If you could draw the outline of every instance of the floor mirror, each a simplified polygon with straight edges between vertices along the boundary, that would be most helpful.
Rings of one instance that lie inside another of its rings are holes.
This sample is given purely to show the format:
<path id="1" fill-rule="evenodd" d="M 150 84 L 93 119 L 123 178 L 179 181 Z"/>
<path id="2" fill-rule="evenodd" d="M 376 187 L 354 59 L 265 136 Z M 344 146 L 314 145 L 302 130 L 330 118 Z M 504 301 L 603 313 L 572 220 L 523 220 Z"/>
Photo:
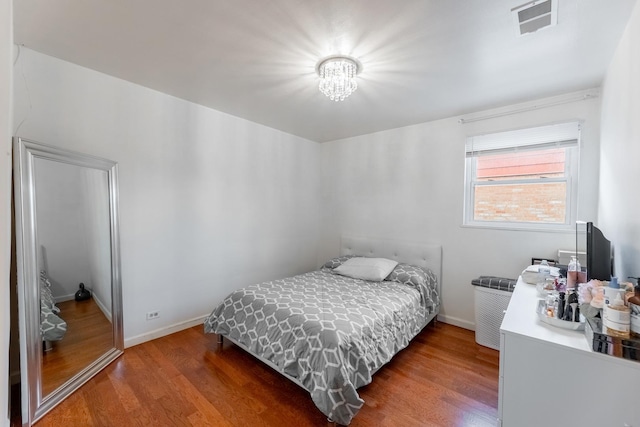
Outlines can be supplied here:
<path id="1" fill-rule="evenodd" d="M 31 425 L 124 352 L 118 226 L 118 191 L 117 164 L 111 161 L 20 138 L 14 138 L 14 162 L 16 242 L 20 346 L 22 424 Z"/>

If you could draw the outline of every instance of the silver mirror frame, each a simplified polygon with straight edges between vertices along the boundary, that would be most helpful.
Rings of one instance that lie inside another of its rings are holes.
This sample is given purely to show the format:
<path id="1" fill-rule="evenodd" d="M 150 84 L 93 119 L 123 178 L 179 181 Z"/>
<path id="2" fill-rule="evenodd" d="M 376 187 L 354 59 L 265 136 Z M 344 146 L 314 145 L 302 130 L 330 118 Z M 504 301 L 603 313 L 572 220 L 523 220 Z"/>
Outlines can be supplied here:
<path id="1" fill-rule="evenodd" d="M 16 252 L 18 288 L 22 414 L 22 425 L 30 426 L 124 352 L 122 309 L 118 206 L 118 168 L 115 162 L 15 137 L 13 142 L 16 227 Z M 44 397 L 42 393 L 42 339 L 40 329 L 40 305 L 36 223 L 34 165 L 35 159 L 45 159 L 104 171 L 108 173 L 110 221 L 112 315 L 114 346 L 91 364 L 77 373 L 57 389 Z"/>

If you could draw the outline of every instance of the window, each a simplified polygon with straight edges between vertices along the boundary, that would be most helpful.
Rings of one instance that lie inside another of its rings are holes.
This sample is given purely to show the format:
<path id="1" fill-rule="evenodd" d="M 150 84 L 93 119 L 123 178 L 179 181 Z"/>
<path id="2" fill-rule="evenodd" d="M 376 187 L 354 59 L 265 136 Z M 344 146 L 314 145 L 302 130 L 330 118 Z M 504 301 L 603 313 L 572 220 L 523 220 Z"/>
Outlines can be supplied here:
<path id="1" fill-rule="evenodd" d="M 466 158 L 465 175 L 466 176 L 464 225 L 511 228 L 564 229 L 571 227 L 576 217 L 577 189 L 580 126 L 575 122 L 478 136 L 468 138 L 465 147 Z"/>

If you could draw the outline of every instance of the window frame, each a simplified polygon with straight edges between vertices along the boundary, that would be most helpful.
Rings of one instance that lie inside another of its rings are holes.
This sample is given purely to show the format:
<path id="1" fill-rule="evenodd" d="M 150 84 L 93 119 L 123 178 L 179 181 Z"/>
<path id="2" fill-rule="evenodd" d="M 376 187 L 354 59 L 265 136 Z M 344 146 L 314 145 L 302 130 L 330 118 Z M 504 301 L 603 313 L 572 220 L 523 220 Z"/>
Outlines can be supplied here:
<path id="1" fill-rule="evenodd" d="M 494 149 L 473 150 L 473 143 L 473 136 L 468 137 L 465 146 L 465 170 L 463 214 L 463 226 L 471 227 L 521 230 L 554 231 L 563 231 L 572 230 L 577 217 L 580 148 L 581 142 L 580 134 L 581 126 L 580 122 L 572 122 L 559 125 L 577 126 L 575 137 L 569 140 L 560 136 L 558 140 L 535 143 L 520 144 L 514 143 Z M 554 182 L 566 182 L 565 217 L 565 223 L 560 223 L 505 221 L 490 221 L 474 219 L 475 190 L 478 186 L 551 183 Z M 565 177 L 559 177 L 528 179 L 503 179 L 495 181 L 480 181 L 476 180 L 477 160 L 481 155 L 497 154 L 509 152 L 534 151 L 551 148 L 565 148 Z M 517 138 L 537 129 L 549 128 L 556 125 L 549 125 L 504 132 L 480 135 L 484 137 L 500 136 L 508 133 Z"/>

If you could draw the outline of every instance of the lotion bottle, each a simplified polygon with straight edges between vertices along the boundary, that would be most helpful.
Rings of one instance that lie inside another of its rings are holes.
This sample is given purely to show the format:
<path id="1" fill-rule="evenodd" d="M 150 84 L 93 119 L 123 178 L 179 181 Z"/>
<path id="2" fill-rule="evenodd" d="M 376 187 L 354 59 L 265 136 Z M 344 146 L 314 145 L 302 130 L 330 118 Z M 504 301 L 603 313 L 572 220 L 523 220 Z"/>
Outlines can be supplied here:
<path id="1" fill-rule="evenodd" d="M 632 336 L 640 337 L 640 279 L 638 279 L 638 283 L 634 288 L 635 295 L 631 297 L 628 300 L 630 312 L 630 331 Z"/>
<path id="2" fill-rule="evenodd" d="M 604 287 L 605 305 L 607 300 L 611 301 L 615 300 L 616 296 L 617 295 L 624 291 L 620 289 L 620 286 L 617 277 L 611 277 L 611 279 L 607 286 Z M 624 295 L 624 293 L 621 294 Z"/>
<path id="3" fill-rule="evenodd" d="M 623 338 L 628 338 L 630 334 L 630 311 L 628 307 L 626 307 L 620 293 L 618 292 L 613 300 L 609 299 L 605 294 L 605 303 L 603 309 L 603 324 L 606 334 L 611 336 Z"/>

